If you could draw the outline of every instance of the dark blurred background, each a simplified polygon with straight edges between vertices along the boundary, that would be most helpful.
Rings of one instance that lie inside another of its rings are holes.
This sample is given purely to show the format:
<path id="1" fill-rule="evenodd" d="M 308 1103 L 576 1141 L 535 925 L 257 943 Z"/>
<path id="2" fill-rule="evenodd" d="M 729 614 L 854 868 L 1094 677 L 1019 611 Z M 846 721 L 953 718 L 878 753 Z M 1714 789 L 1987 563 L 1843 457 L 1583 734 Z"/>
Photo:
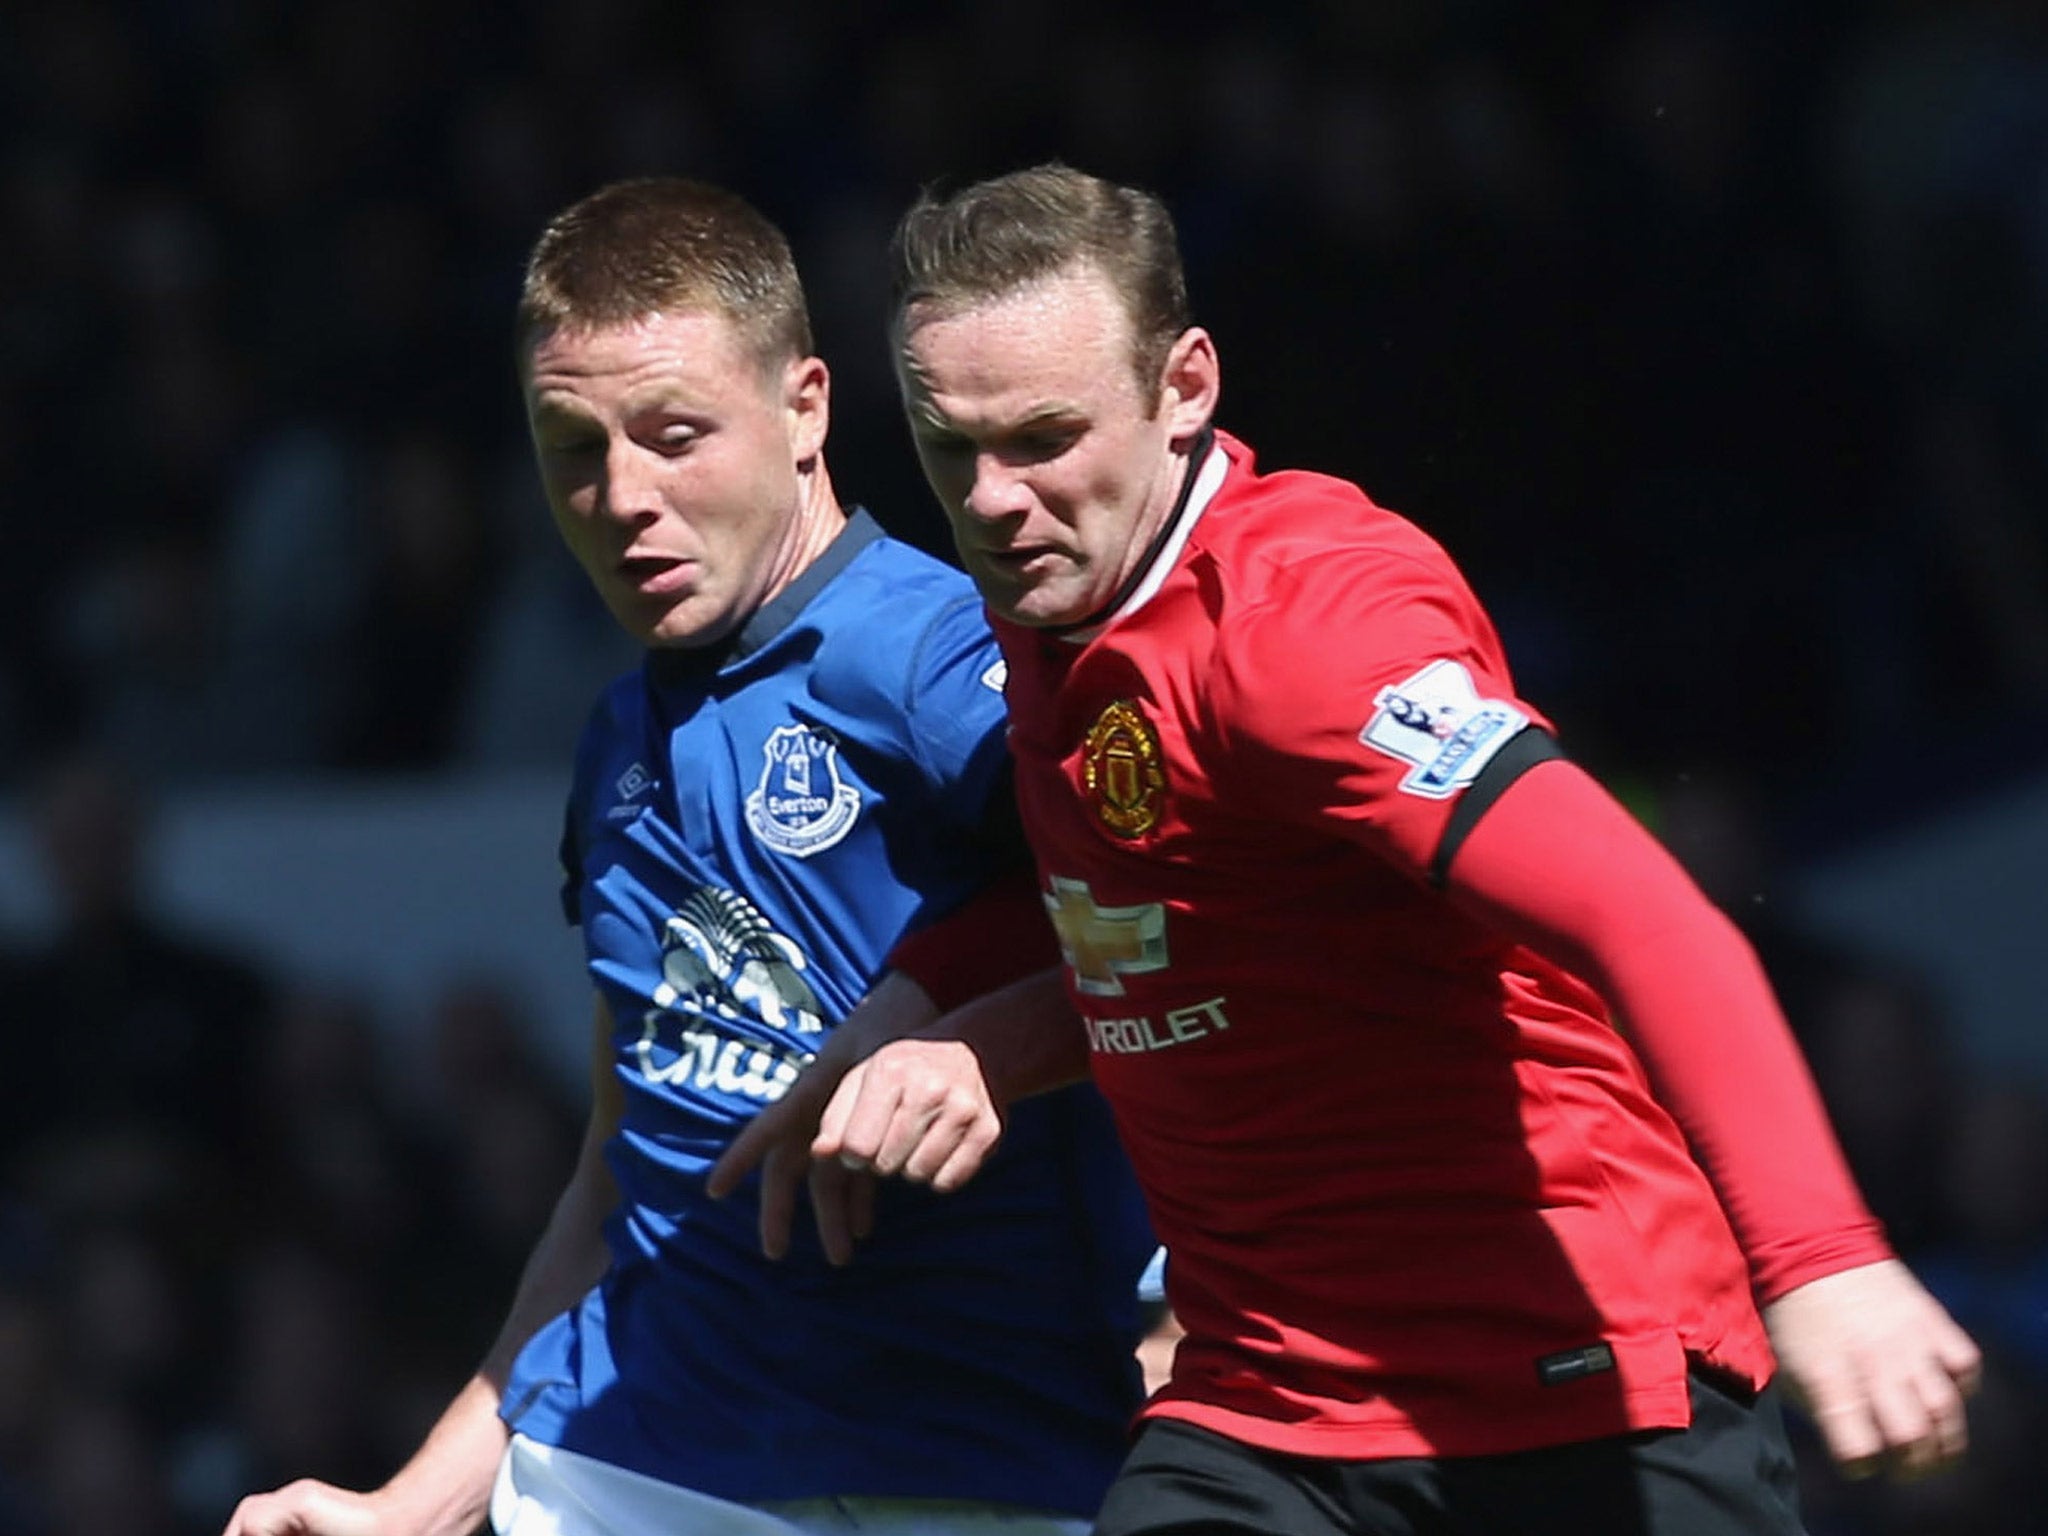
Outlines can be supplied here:
<path id="1" fill-rule="evenodd" d="M 551 536 L 526 457 L 507 335 L 523 252 L 549 212 L 617 175 L 684 171 L 741 189 L 791 233 L 836 385 L 832 458 L 840 491 L 927 548 L 942 543 L 897 418 L 882 335 L 884 239 L 918 186 L 1055 157 L 1162 191 L 1180 218 L 1195 306 L 1225 358 L 1224 421 L 1276 465 L 1344 473 L 1442 538 L 1497 616 L 1524 688 L 1755 937 L 1784 995 L 1873 1205 L 1991 1357 L 1968 1468 L 1914 1488 L 1843 1487 L 1807 1454 L 1814 1536 L 1999 1536 L 2048 1530 L 2048 1053 L 2035 984 L 2048 830 L 2048 17 L 2023 0 L 1163 3 L 582 0 L 574 5 L 439 0 L 17 0 L 0 10 L 0 1234 L 0 1536 L 204 1536 L 244 1490 L 302 1474 L 374 1483 L 405 1453 L 488 1341 L 574 1148 L 585 1013 L 570 939 L 526 975 L 553 894 L 552 829 L 582 708 L 629 654 Z"/>

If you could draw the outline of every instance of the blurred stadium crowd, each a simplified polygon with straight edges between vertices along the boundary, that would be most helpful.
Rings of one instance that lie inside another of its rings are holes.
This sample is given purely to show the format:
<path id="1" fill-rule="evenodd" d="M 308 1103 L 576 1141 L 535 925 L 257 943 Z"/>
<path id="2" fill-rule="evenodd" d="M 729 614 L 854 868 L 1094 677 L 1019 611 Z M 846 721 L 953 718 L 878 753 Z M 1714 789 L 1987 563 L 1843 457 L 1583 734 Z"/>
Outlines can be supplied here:
<path id="1" fill-rule="evenodd" d="M 1181 218 L 1195 306 L 1226 358 L 1225 421 L 1275 463 L 1343 472 L 1428 526 L 1459 556 L 1575 753 L 1620 785 L 1756 939 L 1786 998 L 1872 1203 L 1993 1361 L 1967 1470 L 1903 1490 L 1811 1479 L 1814 1536 L 2015 1536 L 2048 1526 L 2048 1119 L 2038 1084 L 1972 1074 L 1918 979 L 1798 932 L 1762 901 L 1780 859 L 2048 760 L 2048 18 L 2026 0 L 1674 0 L 1653 4 L 1424 0 L 1082 5 L 1069 0 L 474 3 L 470 0 L 22 0 L 0 17 L 0 783 L 32 811 L 59 932 L 1 936 L 0 1536 L 208 1533 L 244 1489 L 297 1474 L 376 1480 L 474 1363 L 568 1163 L 580 1111 L 529 1058 L 517 1000 L 451 976 L 420 1081 L 397 1081 L 360 1006 L 189 936 L 137 893 L 149 792 L 249 775 L 443 773 L 561 762 L 595 684 L 631 657 L 552 540 L 525 455 L 508 324 L 524 248 L 553 209 L 616 175 L 683 170 L 744 190 L 792 233 L 835 380 L 839 488 L 928 548 L 942 537 L 901 436 L 881 329 L 883 241 L 918 184 L 1055 156 L 1164 191 Z"/>

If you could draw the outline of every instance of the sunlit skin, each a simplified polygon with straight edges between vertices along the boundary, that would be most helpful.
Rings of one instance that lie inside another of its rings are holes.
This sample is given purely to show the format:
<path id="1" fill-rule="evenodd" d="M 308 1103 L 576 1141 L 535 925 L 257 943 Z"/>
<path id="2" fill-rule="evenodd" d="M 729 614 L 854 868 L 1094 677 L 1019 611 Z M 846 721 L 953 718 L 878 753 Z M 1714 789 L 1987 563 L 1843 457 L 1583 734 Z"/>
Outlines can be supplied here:
<path id="1" fill-rule="evenodd" d="M 560 533 L 616 620 L 647 646 L 700 647 L 731 634 L 822 551 L 845 524 L 821 456 L 829 420 L 829 374 L 815 356 L 766 365 L 732 322 L 715 312 L 660 313 L 617 327 L 561 327 L 538 337 L 524 361 L 524 399 L 546 496 Z"/>
<path id="2" fill-rule="evenodd" d="M 1133 365 L 1133 326 L 1114 287 L 1098 269 L 1084 263 L 967 308 L 949 308 L 926 301 L 910 306 L 896 326 L 898 376 L 920 463 L 950 522 L 961 560 L 995 614 L 1032 626 L 1061 626 L 1089 619 L 1110 602 L 1174 507 L 1195 437 L 1214 412 L 1220 383 L 1216 352 L 1207 332 L 1189 328 L 1174 342 L 1155 382 L 1142 386 Z"/>

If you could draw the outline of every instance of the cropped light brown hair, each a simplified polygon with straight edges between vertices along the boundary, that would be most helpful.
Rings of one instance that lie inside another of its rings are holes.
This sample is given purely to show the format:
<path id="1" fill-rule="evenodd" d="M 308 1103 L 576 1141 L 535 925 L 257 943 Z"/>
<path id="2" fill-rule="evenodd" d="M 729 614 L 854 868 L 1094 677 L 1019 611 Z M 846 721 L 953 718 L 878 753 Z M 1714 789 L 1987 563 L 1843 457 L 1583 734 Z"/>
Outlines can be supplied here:
<path id="1" fill-rule="evenodd" d="M 1142 394 L 1151 399 L 1159 383 L 1167 352 L 1189 323 L 1184 275 L 1171 216 L 1159 197 L 1052 162 L 987 180 L 944 195 L 927 190 L 899 223 L 892 244 L 895 320 L 899 330 L 910 306 L 931 303 L 943 313 L 994 299 L 1082 263 L 1107 276 L 1131 321 L 1134 343 L 1133 364 Z"/>
<path id="2" fill-rule="evenodd" d="M 543 230 L 529 258 L 517 311 L 516 336 L 522 368 L 538 338 L 561 327 L 608 327 L 667 313 L 715 313 L 729 320 L 750 344 L 765 368 L 812 354 L 813 342 L 803 291 L 786 239 L 775 225 L 741 197 L 717 187 L 684 178 L 641 178 L 609 184 L 556 215 Z"/>

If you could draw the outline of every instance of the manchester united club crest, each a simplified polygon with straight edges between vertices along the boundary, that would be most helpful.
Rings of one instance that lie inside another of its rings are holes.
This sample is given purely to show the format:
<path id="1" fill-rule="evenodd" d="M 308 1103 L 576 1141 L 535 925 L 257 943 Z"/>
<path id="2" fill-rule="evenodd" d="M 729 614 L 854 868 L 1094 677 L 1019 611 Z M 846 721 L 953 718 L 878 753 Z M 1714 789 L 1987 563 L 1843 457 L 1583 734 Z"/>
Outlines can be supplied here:
<path id="1" fill-rule="evenodd" d="M 1164 797 L 1165 777 L 1159 740 L 1154 727 L 1132 703 L 1119 700 L 1108 705 L 1095 720 L 1086 737 L 1083 754 L 1083 786 L 1102 824 L 1117 837 L 1136 838 L 1152 831 L 1159 821 Z"/>

